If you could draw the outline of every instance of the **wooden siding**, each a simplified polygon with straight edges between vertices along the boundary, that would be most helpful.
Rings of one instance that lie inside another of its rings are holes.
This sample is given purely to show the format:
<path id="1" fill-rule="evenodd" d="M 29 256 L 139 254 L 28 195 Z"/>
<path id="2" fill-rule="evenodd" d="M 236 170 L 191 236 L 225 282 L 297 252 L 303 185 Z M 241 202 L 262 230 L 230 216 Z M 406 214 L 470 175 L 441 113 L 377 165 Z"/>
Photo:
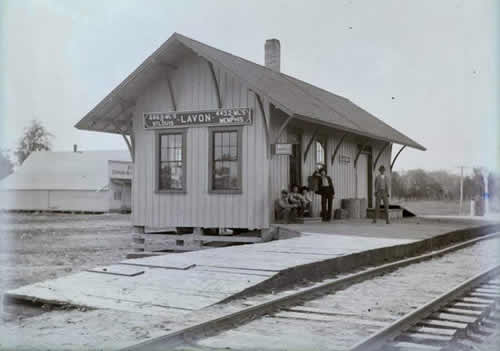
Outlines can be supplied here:
<path id="1" fill-rule="evenodd" d="M 101 192 L 82 190 L 7 190 L 0 193 L 2 200 L 0 204 L 0 208 L 7 210 L 30 210 L 53 211 L 78 211 L 101 212 L 107 212 L 109 209 L 109 191 L 101 191 Z"/>
<path id="2" fill-rule="evenodd" d="M 83 191 L 61 190 L 49 191 L 49 210 L 60 211 L 79 211 L 102 212 L 108 212 L 110 205 L 109 198 L 110 190 L 102 191 Z"/>
<path id="3" fill-rule="evenodd" d="M 49 207 L 49 198 L 47 190 L 2 190 L 0 193 L 0 208 L 7 210 L 47 210 Z"/>
<path id="4" fill-rule="evenodd" d="M 143 112 L 160 112 L 173 110 L 167 80 L 163 77 L 149 87 L 137 101 L 134 117 L 135 161 L 133 185 L 133 224 L 137 226 L 160 227 L 174 226 L 183 227 L 224 227 L 265 228 L 269 226 L 268 175 L 269 170 L 266 152 L 264 123 L 254 94 L 230 73 L 214 67 L 219 84 L 223 108 L 236 107 L 251 107 L 253 114 L 253 125 L 243 127 L 242 140 L 242 194 L 208 194 L 208 152 L 209 135 L 207 127 L 195 127 L 187 129 L 186 194 L 160 193 L 155 192 L 154 176 L 157 169 L 155 162 L 155 131 L 143 130 L 142 117 Z M 217 108 L 217 100 L 212 76 L 207 62 L 201 57 L 193 55 L 185 57 L 177 69 L 169 74 L 177 110 L 196 110 Z"/>
<path id="5" fill-rule="evenodd" d="M 332 178 L 336 192 L 334 202 L 334 208 L 340 208 L 342 199 L 357 197 L 356 190 L 356 175 L 357 171 L 354 167 L 354 161 L 360 144 L 354 136 L 347 136 L 339 149 L 335 160 L 332 165 L 331 158 L 336 147 L 342 137 L 343 133 L 330 129 L 326 129 L 318 134 L 315 139 L 326 140 L 326 151 L 327 169 L 328 175 Z M 271 160 L 271 191 L 274 199 L 278 198 L 280 189 L 288 188 L 289 184 L 289 165 L 287 156 L 278 156 L 274 155 Z M 304 155 L 305 150 L 315 130 L 315 126 L 294 126 L 292 122 L 291 125 L 281 137 L 279 142 L 287 142 L 291 134 L 297 134 L 297 130 L 300 130 L 302 151 L 302 155 Z M 311 146 L 306 159 L 302 158 L 302 185 L 308 184 L 308 177 L 312 175 L 316 166 L 316 155 L 315 142 Z M 383 165 L 389 170 L 392 146 L 388 146 L 379 159 L 378 166 Z M 320 216 L 321 199 L 319 195 L 313 193 L 313 216 Z M 276 131 L 284 120 L 285 116 L 279 113 L 275 113 L 271 124 L 274 131 Z M 374 141 L 366 146 L 372 146 L 373 161 L 383 144 L 377 141 Z M 373 167 L 373 165 L 364 165 L 365 172 L 369 172 L 367 167 Z M 350 161 L 348 162 L 341 162 L 341 156 Z M 386 172 L 390 177 L 390 172 Z M 373 175 L 377 174 L 374 170 Z"/>

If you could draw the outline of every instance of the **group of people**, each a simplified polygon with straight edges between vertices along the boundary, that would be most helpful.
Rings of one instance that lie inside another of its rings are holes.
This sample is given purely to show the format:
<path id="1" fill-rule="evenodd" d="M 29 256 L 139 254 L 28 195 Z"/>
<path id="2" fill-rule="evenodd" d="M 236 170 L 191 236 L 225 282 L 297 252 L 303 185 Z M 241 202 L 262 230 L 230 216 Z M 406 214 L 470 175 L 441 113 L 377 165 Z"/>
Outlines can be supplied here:
<path id="1" fill-rule="evenodd" d="M 313 173 L 312 180 L 312 189 L 305 186 L 292 185 L 290 191 L 282 189 L 280 199 L 277 201 L 276 212 L 277 219 L 289 222 L 293 221 L 297 217 L 302 217 L 305 215 L 311 216 L 312 212 L 312 191 L 321 196 L 321 214 L 322 220 L 328 222 L 332 219 L 333 209 L 333 199 L 335 195 L 335 191 L 331 177 L 327 175 L 326 167 L 320 167 Z M 385 173 L 385 166 L 379 166 L 379 173 L 375 178 L 374 190 L 375 200 L 375 215 L 372 222 L 375 224 L 379 214 L 380 203 L 383 202 L 385 210 L 385 215 L 386 223 L 389 224 L 389 180 Z"/>
<path id="2" fill-rule="evenodd" d="M 300 187 L 297 185 L 292 185 L 290 191 L 282 189 L 280 198 L 277 203 L 277 217 L 285 220 L 289 222 L 293 220 L 297 217 L 310 216 L 311 214 L 312 203 L 312 199 L 309 188 L 305 186 Z"/>
<path id="3" fill-rule="evenodd" d="M 312 210 L 312 190 L 306 186 L 299 187 L 298 185 L 292 185 L 290 191 L 282 189 L 280 198 L 277 203 L 277 218 L 287 221 L 292 221 L 297 217 L 302 217 L 306 215 L 311 216 Z M 325 168 L 321 168 L 314 172 L 313 176 L 315 180 L 313 184 L 315 188 L 314 191 L 321 196 L 321 216 L 324 221 L 330 221 L 332 217 L 333 207 L 332 208 L 333 198 L 335 193 L 332 180 L 327 174 Z"/>

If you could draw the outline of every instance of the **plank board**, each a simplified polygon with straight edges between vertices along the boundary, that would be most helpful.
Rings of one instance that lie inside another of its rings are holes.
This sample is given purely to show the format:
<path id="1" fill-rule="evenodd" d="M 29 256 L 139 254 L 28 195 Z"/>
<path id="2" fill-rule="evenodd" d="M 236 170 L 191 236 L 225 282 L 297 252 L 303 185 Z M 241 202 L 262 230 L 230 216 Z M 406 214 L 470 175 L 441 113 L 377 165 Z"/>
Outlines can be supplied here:
<path id="1" fill-rule="evenodd" d="M 144 270 L 136 267 L 123 265 L 112 265 L 110 266 L 98 267 L 86 270 L 89 272 L 116 275 L 133 277 L 144 273 Z"/>
<path id="2" fill-rule="evenodd" d="M 274 317 L 279 318 L 299 319 L 306 320 L 323 321 L 327 322 L 336 321 L 348 321 L 351 323 L 359 325 L 363 325 L 371 327 L 377 327 L 382 328 L 387 326 L 391 323 L 386 322 L 382 322 L 377 320 L 373 320 L 361 319 L 361 316 L 356 316 L 356 318 L 349 318 L 345 316 L 337 316 L 321 314 L 311 313 L 291 312 L 283 311 L 274 315 Z"/>
<path id="3" fill-rule="evenodd" d="M 432 334 L 450 336 L 452 337 L 456 335 L 456 330 L 452 329 L 439 328 L 435 328 L 422 326 L 416 326 L 409 329 L 409 332 L 416 332 L 421 333 Z"/>
<path id="4" fill-rule="evenodd" d="M 443 349 L 442 347 L 438 346 L 427 345 L 408 342 L 394 342 L 396 343 L 391 343 L 390 346 L 394 347 L 397 351 L 397 349 L 409 351 L 423 351 L 427 350 L 432 351 L 438 351 Z"/>

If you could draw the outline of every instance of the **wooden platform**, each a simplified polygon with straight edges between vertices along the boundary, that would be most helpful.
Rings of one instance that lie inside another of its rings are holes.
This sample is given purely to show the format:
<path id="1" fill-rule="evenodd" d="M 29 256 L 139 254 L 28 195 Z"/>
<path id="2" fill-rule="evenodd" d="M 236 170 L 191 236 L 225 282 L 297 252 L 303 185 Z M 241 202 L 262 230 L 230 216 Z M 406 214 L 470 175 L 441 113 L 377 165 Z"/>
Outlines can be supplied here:
<path id="1" fill-rule="evenodd" d="M 314 272 L 325 268 L 325 262 L 335 262 L 353 257 L 359 258 L 363 252 L 370 252 L 370 257 L 374 257 L 376 251 L 386 256 L 393 250 L 454 230 L 473 227 L 470 221 L 451 221 L 418 219 L 389 225 L 382 224 L 372 225 L 369 219 L 357 222 L 341 221 L 318 224 L 299 224 L 279 226 L 287 236 L 301 227 L 302 233 L 300 237 L 255 244 L 233 246 L 125 260 L 114 265 L 114 270 L 120 272 L 117 265 L 135 269 L 127 270 L 128 275 L 107 274 L 86 271 L 59 278 L 22 287 L 7 292 L 7 298 L 55 304 L 71 304 L 99 308 L 168 316 L 181 314 L 206 307 L 272 282 L 294 279 L 301 280 L 308 276 L 300 276 L 300 272 Z M 139 271 L 145 272 L 134 276 Z"/>
<path id="2" fill-rule="evenodd" d="M 262 237 L 260 232 L 253 232 L 241 234 L 227 235 L 209 235 L 203 234 L 195 229 L 195 233 L 185 234 L 178 234 L 171 232 L 157 232 L 151 231 L 144 233 L 138 233 L 134 235 L 134 244 L 137 252 L 145 251 L 154 252 L 179 252 L 194 251 L 204 249 L 204 245 L 211 243 L 246 244 L 251 244 L 266 241 L 266 239 Z"/>

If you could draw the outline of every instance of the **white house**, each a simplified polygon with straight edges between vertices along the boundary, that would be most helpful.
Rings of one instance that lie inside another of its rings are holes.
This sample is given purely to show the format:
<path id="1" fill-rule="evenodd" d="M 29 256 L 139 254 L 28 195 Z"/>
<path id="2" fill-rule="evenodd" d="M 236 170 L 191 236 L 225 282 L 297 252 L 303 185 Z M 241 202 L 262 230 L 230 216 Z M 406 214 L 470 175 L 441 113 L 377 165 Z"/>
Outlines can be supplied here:
<path id="1" fill-rule="evenodd" d="M 133 169 L 133 165 L 128 151 L 87 151 L 59 152 L 44 151 L 32 153 L 14 173 L 0 181 L 0 209 L 7 210 L 46 211 L 107 212 L 112 211 L 131 210 L 131 185 Z"/>

